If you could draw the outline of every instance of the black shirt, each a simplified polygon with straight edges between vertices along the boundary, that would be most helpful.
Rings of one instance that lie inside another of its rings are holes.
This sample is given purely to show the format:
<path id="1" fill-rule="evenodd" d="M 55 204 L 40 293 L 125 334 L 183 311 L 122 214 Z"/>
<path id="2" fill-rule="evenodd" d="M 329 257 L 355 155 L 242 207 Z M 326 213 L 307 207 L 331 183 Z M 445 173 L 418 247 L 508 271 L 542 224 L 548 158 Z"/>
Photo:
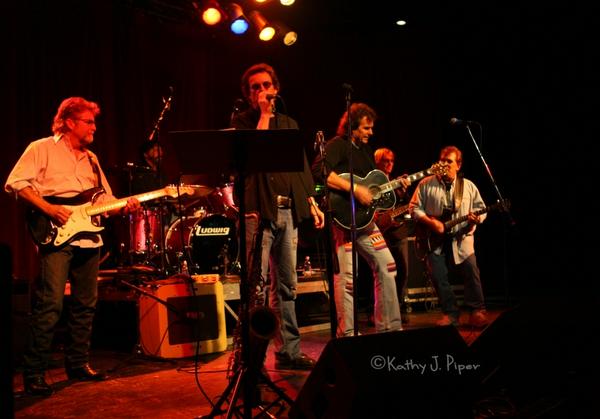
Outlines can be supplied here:
<path id="1" fill-rule="evenodd" d="M 262 219 L 274 221 L 277 215 L 276 195 L 280 195 L 292 198 L 292 209 L 294 213 L 296 223 L 311 216 L 307 198 L 314 195 L 314 185 L 307 159 L 304 152 L 304 172 L 296 172 L 260 173 L 247 175 L 245 185 L 245 212 L 258 212 Z M 239 129 L 256 129 L 260 115 L 256 110 L 250 109 L 236 115 L 232 120 L 232 127 Z M 286 115 L 276 113 L 274 118 L 270 119 L 269 129 L 299 129 L 296 121 Z"/>
<path id="2" fill-rule="evenodd" d="M 350 152 L 352 152 L 353 171 L 356 176 L 364 177 L 372 170 L 376 169 L 372 148 L 367 144 L 361 143 L 355 144 L 348 140 L 347 137 L 337 136 L 327 142 L 325 149 L 325 163 L 328 174 L 333 170 L 336 174 L 349 173 L 350 169 Z M 322 159 L 319 155 L 314 162 L 312 168 L 313 176 L 321 182 L 325 183 L 325 179 L 322 179 L 323 174 L 321 169 Z"/>

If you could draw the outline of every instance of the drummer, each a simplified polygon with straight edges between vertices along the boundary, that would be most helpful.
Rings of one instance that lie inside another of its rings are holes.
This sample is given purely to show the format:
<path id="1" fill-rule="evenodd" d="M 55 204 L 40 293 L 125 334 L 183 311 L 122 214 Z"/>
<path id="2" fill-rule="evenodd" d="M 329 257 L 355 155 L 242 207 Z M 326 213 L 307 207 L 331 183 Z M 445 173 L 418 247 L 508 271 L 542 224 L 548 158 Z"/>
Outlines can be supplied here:
<path id="1" fill-rule="evenodd" d="M 139 160 L 137 164 L 133 166 L 130 188 L 133 195 L 150 191 L 162 188 L 167 184 L 162 162 L 164 154 L 162 146 L 156 141 L 146 141 L 140 146 L 139 153 Z"/>

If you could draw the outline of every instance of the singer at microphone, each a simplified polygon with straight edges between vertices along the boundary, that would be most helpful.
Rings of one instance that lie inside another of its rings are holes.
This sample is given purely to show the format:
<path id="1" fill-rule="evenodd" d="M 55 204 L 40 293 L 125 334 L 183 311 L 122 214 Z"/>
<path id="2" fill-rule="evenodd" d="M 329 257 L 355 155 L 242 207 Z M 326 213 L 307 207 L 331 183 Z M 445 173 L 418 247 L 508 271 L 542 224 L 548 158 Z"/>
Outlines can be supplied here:
<path id="1" fill-rule="evenodd" d="M 303 220 L 311 220 L 316 228 L 324 228 L 324 215 L 314 200 L 315 186 L 305 152 L 301 150 L 304 166 L 302 170 L 289 172 L 250 172 L 245 178 L 245 191 L 243 205 L 244 212 L 261 214 L 259 219 L 246 221 L 245 237 L 240 235 L 241 240 L 248 238 L 246 245 L 247 249 L 256 249 L 259 253 L 253 256 L 260 264 L 259 273 L 271 271 L 270 301 L 282 301 L 274 308 L 282 325 L 276 328 L 273 347 L 276 369 L 294 369 L 309 370 L 314 367 L 316 361 L 300 351 L 300 337 L 296 317 L 294 294 L 297 285 L 296 264 L 297 257 L 298 227 Z M 264 63 L 259 63 L 248 68 L 241 77 L 241 88 L 250 108 L 236 115 L 231 123 L 234 129 L 281 130 L 278 141 L 287 141 L 285 130 L 299 130 L 298 123 L 284 112 L 273 112 L 273 99 L 278 97 L 280 90 L 280 83 L 274 68 Z M 280 159 L 288 156 L 265 155 L 265 160 Z M 260 237 L 261 233 L 263 239 L 257 246 L 253 241 L 253 237 Z M 262 364 L 253 366 L 260 372 Z"/>

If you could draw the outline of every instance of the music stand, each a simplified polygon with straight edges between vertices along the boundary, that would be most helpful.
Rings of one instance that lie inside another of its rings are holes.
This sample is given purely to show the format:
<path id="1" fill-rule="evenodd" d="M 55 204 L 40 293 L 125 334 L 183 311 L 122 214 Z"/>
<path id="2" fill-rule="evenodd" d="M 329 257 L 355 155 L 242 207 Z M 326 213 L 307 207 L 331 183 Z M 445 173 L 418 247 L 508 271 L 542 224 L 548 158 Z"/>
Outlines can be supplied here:
<path id="1" fill-rule="evenodd" d="M 236 189 L 240 207 L 240 225 L 239 229 L 241 262 L 240 267 L 240 298 L 241 344 L 242 364 L 238 370 L 208 417 L 222 414 L 220 407 L 227 399 L 230 391 L 234 391 L 229 402 L 228 417 L 235 406 L 239 390 L 243 390 L 243 417 L 251 418 L 251 395 L 253 391 L 251 385 L 254 381 L 246 376 L 248 371 L 261 375 L 263 380 L 283 399 L 291 405 L 293 401 L 257 368 L 252 368 L 248 348 L 249 336 L 249 299 L 250 295 L 247 263 L 246 259 L 245 186 L 246 175 L 264 172 L 298 172 L 304 169 L 304 154 L 301 131 L 293 129 L 269 130 L 220 130 L 170 131 L 170 144 L 174 150 L 174 155 L 178 160 L 181 173 L 209 173 L 217 171 L 233 173 L 237 173 Z"/>

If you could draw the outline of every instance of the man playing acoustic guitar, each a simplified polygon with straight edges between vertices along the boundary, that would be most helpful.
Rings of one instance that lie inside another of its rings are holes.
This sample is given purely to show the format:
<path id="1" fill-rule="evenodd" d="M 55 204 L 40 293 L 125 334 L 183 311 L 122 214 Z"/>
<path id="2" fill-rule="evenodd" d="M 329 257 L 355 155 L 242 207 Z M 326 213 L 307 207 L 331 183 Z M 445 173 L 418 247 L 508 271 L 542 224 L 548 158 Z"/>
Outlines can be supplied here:
<path id="1" fill-rule="evenodd" d="M 367 144 L 372 136 L 376 112 L 364 103 L 354 103 L 342 117 L 339 123 L 336 136 L 326 144 L 325 163 L 328 175 L 326 181 L 331 191 L 331 204 L 333 209 L 335 196 L 340 203 L 350 199 L 350 177 L 339 176 L 350 172 L 350 155 L 351 153 L 354 177 L 366 177 L 375 167 L 372 148 Z M 373 273 L 375 298 L 374 321 L 377 332 L 401 330 L 401 322 L 399 305 L 395 282 L 396 264 L 377 225 L 372 220 L 373 212 L 363 218 L 371 221 L 359 227 L 357 222 L 357 235 L 356 239 L 357 251 L 368 261 Z M 353 305 L 354 291 L 353 282 L 352 243 L 349 230 L 338 220 L 349 217 L 349 211 L 338 211 L 346 213 L 334 218 L 337 224 L 331 226 L 339 265 L 339 272 L 334 275 L 334 293 L 338 324 L 337 337 L 353 335 L 354 326 Z M 374 200 L 372 190 L 365 184 L 354 183 L 354 191 L 357 207 L 369 208 Z M 313 165 L 313 175 L 318 178 L 321 172 L 320 168 L 323 161 L 318 158 Z M 391 206 L 395 202 L 393 192 L 386 194 L 391 196 Z M 384 181 L 388 180 L 383 173 L 379 172 Z M 350 131 L 351 138 L 346 134 Z"/>
<path id="2" fill-rule="evenodd" d="M 449 146 L 442 149 L 440 153 L 440 162 L 448 165 L 446 175 L 433 175 L 425 178 L 418 185 L 412 197 L 409 208 L 412 215 L 416 220 L 416 243 L 418 252 L 426 260 L 426 267 L 436 290 L 443 314 L 442 319 L 436 324 L 459 326 L 459 309 L 456 302 L 456 297 L 449 283 L 449 274 L 459 275 L 464 281 L 464 304 L 470 310 L 469 325 L 476 327 L 483 327 L 488 323 L 480 277 L 480 273 L 476 260 L 474 245 L 474 230 L 486 218 L 485 205 L 475 184 L 459 175 L 462 164 L 462 153 L 457 147 Z M 464 222 L 452 223 L 452 219 L 460 222 L 459 218 Z"/>

